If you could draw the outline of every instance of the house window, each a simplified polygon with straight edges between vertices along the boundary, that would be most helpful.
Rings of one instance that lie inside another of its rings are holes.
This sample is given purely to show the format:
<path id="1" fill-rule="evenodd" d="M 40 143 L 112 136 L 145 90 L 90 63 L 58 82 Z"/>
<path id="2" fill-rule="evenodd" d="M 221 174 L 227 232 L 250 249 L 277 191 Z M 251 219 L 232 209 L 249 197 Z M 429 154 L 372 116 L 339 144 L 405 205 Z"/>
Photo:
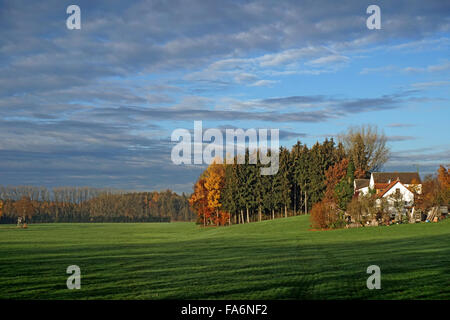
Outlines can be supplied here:
<path id="1" fill-rule="evenodd" d="M 395 189 L 396 194 L 400 194 L 400 188 L 396 188 L 396 191 Z"/>

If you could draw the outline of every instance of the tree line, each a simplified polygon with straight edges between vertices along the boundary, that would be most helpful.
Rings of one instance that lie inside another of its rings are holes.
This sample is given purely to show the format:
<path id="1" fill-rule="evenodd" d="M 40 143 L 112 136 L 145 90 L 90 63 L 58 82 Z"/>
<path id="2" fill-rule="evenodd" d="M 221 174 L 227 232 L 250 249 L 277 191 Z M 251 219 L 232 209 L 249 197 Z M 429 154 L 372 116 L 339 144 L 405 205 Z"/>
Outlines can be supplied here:
<path id="1" fill-rule="evenodd" d="M 245 164 L 237 164 L 236 157 L 231 164 L 214 162 L 202 173 L 194 187 L 194 192 L 190 198 L 190 202 L 198 217 L 198 223 L 205 225 L 223 225 L 229 223 L 245 223 L 300 214 L 307 214 L 313 204 L 321 200 L 326 188 L 326 170 L 345 157 L 345 151 L 342 144 L 337 144 L 332 140 L 327 139 L 322 143 L 316 143 L 310 148 L 300 142 L 296 143 L 290 151 L 284 147 L 279 148 L 279 171 L 273 175 L 261 175 L 260 169 L 261 165 L 259 160 L 256 164 L 251 164 L 249 150 L 245 150 Z"/>
<path id="2" fill-rule="evenodd" d="M 0 186 L 0 223 L 15 223 L 20 216 L 28 223 L 73 222 L 158 222 L 181 221 L 191 221 L 196 218 L 188 203 L 188 194 L 179 195 L 169 190 L 158 192 L 128 192 L 112 189 L 102 189 L 86 187 L 61 187 L 50 189 L 45 187 L 25 186 Z"/>
<path id="3" fill-rule="evenodd" d="M 190 199 L 190 203 L 197 215 L 197 222 L 205 225 L 221 225 L 235 223 L 244 223 L 308 213 L 314 204 L 322 200 L 327 188 L 327 179 L 326 172 L 336 164 L 346 160 L 355 145 L 350 143 L 347 151 L 343 142 L 336 143 L 333 139 L 326 139 L 321 143 L 317 142 L 310 148 L 299 141 L 290 150 L 284 147 L 279 148 L 279 171 L 273 175 L 261 175 L 260 171 L 261 165 L 259 160 L 255 165 L 249 160 L 251 156 L 261 157 L 258 150 L 256 155 L 251 155 L 249 150 L 245 150 L 245 163 L 237 164 L 236 158 L 229 164 L 218 161 L 211 164 L 200 176 L 194 187 L 194 191 Z M 379 165 L 372 153 L 372 159 L 367 159 L 368 153 L 362 150 L 359 154 L 355 164 L 352 160 L 352 165 L 356 165 L 355 174 L 359 177 L 366 177 L 370 164 Z"/>
<path id="4" fill-rule="evenodd" d="M 333 200 L 338 207 L 345 208 L 353 195 L 353 178 L 367 178 L 371 171 L 378 170 L 388 160 L 389 150 L 386 145 L 387 140 L 384 134 L 379 132 L 375 126 L 365 125 L 360 127 L 349 128 L 346 133 L 340 135 L 338 144 L 332 139 L 325 139 L 322 143 L 316 142 L 311 148 L 299 141 L 291 148 L 279 147 L 279 171 L 273 175 L 261 175 L 260 170 L 261 166 L 260 161 L 255 162 L 249 161 L 250 157 L 260 158 L 259 150 L 251 155 L 249 150 L 245 150 L 245 163 L 237 164 L 237 156 L 228 164 L 219 159 L 210 165 L 200 176 L 194 186 L 194 191 L 189 201 L 193 209 L 197 214 L 197 223 L 204 225 L 220 225 L 242 223 L 309 213 L 314 205 L 326 198 Z"/>
<path id="5" fill-rule="evenodd" d="M 230 160 L 217 159 L 201 174 L 194 186 L 194 191 L 189 200 L 190 205 L 197 215 L 197 224 L 214 226 L 250 222 L 310 213 L 312 228 L 340 228 L 353 221 L 364 225 L 370 219 L 388 222 L 390 218 L 388 205 L 384 199 L 377 200 L 373 191 L 366 197 L 354 197 L 354 178 L 369 178 L 371 172 L 378 171 L 388 159 L 390 153 L 386 143 L 386 136 L 374 126 L 365 125 L 358 127 L 352 127 L 339 136 L 338 144 L 332 139 L 326 139 L 321 143 L 317 142 L 310 148 L 299 141 L 290 149 L 279 147 L 279 171 L 273 175 L 261 175 L 260 151 L 256 150 L 251 154 L 246 148 L 244 164 L 238 164 L 237 156 Z M 424 180 L 422 193 L 415 192 L 415 207 L 424 211 L 435 205 L 448 205 L 450 189 L 447 169 L 441 165 L 437 176 L 429 176 Z M 254 156 L 258 161 L 250 161 Z"/>

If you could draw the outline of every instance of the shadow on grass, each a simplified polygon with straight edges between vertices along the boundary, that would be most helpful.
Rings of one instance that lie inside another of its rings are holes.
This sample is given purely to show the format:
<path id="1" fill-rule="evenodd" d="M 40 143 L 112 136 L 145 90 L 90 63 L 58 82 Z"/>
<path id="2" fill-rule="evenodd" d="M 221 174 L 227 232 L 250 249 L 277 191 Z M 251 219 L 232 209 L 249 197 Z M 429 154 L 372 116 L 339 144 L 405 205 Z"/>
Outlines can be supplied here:
<path id="1" fill-rule="evenodd" d="M 47 299 L 364 299 L 450 299 L 448 285 L 450 260 L 449 235 L 445 234 L 390 240 L 367 240 L 320 244 L 293 239 L 285 240 L 279 237 L 254 239 L 248 243 L 235 234 L 223 238 L 169 241 L 154 243 L 69 244 L 41 241 L 48 246 L 23 243 L 21 247 L 16 247 L 17 242 L 7 241 L 0 249 L 0 298 Z M 71 264 L 79 265 L 82 272 L 82 290 L 67 290 L 65 286 L 67 276 L 64 271 Z M 366 289 L 367 267 L 373 264 L 381 267 L 382 290 L 370 290 Z"/>

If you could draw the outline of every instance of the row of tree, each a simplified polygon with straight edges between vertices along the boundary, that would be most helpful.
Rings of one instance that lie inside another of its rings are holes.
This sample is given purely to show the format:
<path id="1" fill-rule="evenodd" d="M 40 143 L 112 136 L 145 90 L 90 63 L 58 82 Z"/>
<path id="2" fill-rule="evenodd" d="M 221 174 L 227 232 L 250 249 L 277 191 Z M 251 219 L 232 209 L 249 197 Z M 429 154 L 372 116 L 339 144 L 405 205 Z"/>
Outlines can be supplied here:
<path id="1" fill-rule="evenodd" d="M 55 188 L 51 190 L 44 187 L 21 186 L 19 187 L 0 187 L 0 223 L 15 223 L 19 217 L 29 223 L 36 222 L 42 223 L 55 222 L 158 222 L 181 221 L 191 221 L 195 219 L 195 215 L 188 204 L 188 196 L 184 194 L 179 195 L 169 190 L 161 192 L 150 192 L 132 193 L 109 189 L 98 189 L 86 187 L 79 188 L 73 187 Z"/>
<path id="2" fill-rule="evenodd" d="M 353 194 L 353 178 L 355 174 L 359 177 L 365 177 L 371 166 L 379 166 L 380 161 L 375 161 L 376 156 L 384 153 L 369 153 L 365 150 L 367 141 L 354 139 L 355 143 L 348 142 L 348 149 L 344 148 L 344 143 L 336 143 L 332 140 L 325 139 L 322 143 L 317 142 L 310 148 L 299 141 L 290 150 L 281 146 L 279 150 L 279 171 L 273 175 L 261 175 L 261 166 L 259 150 L 252 155 L 247 148 L 245 155 L 245 163 L 237 165 L 237 156 L 229 164 L 216 161 L 209 166 L 200 176 L 194 187 L 194 191 L 190 199 L 190 203 L 198 217 L 198 223 L 205 225 L 222 225 L 228 223 L 243 223 L 278 217 L 285 217 L 308 212 L 314 204 L 322 200 L 327 189 L 328 170 L 338 164 L 346 170 L 349 164 L 348 155 L 354 150 L 355 146 L 362 148 L 359 152 L 354 152 L 358 167 L 351 161 L 352 171 L 350 180 L 340 185 L 341 193 Z M 256 157 L 258 161 L 254 165 L 250 157 Z M 343 178 L 338 176 L 336 184 Z M 379 142 L 380 138 L 373 141 Z"/>

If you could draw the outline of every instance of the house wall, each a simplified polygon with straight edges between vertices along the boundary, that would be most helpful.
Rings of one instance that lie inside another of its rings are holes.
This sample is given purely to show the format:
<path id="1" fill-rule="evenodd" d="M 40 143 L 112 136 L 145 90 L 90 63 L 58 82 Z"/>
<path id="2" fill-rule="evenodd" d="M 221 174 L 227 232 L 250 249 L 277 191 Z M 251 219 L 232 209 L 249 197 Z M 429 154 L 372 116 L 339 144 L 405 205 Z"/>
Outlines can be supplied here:
<path id="1" fill-rule="evenodd" d="M 375 184 L 373 176 L 373 174 L 371 174 L 369 183 L 369 187 L 372 189 L 375 189 Z"/>
<path id="2" fill-rule="evenodd" d="M 365 187 L 357 190 L 359 193 L 359 195 L 364 195 L 368 194 L 369 190 L 369 187 Z"/>
<path id="3" fill-rule="evenodd" d="M 414 204 L 414 195 L 412 192 L 399 182 L 397 182 L 392 188 L 383 195 L 383 198 L 387 198 L 389 203 L 392 204 L 394 201 L 389 197 L 396 193 L 396 189 L 400 189 L 400 194 L 402 195 L 403 201 L 408 202 L 405 204 L 409 206 Z"/>

